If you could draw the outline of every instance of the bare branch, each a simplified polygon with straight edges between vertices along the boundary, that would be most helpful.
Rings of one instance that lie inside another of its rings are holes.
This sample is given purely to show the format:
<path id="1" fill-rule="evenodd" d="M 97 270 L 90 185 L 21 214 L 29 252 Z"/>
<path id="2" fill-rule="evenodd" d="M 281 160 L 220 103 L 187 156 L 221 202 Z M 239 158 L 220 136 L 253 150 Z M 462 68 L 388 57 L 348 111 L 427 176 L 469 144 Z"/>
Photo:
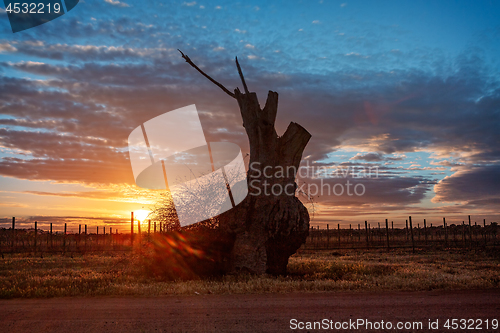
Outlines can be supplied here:
<path id="1" fill-rule="evenodd" d="M 237 57 L 236 56 L 236 64 L 238 71 L 240 77 L 244 88 L 245 94 L 249 94 L 249 91 L 246 84 L 241 68 L 238 61 Z"/>
<path id="2" fill-rule="evenodd" d="M 191 59 L 180 50 L 178 49 L 182 56 L 188 64 L 189 64 L 199 72 L 213 83 L 223 90 L 225 93 L 234 98 L 236 98 L 235 94 L 231 92 L 221 84 L 216 81 L 208 75 L 201 70 L 198 66 L 191 61 Z"/>

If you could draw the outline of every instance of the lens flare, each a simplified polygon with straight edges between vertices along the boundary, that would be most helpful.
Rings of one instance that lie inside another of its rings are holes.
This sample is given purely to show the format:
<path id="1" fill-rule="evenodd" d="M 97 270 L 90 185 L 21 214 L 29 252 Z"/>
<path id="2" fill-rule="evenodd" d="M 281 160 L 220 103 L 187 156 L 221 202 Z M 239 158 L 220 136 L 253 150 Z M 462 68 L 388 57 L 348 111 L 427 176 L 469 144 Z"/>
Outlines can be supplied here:
<path id="1" fill-rule="evenodd" d="M 147 210 L 141 210 L 134 211 L 134 215 L 135 219 L 136 219 L 142 222 L 146 220 L 151 212 Z"/>

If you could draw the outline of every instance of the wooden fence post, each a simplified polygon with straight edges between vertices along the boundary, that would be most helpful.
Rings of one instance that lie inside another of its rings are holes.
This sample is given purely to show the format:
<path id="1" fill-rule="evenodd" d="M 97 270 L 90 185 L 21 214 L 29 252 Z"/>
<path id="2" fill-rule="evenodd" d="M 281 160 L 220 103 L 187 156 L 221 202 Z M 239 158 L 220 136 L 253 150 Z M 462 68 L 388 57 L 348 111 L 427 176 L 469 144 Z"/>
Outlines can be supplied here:
<path id="1" fill-rule="evenodd" d="M 66 250 L 66 243 L 67 227 L 67 223 L 65 223 L 64 228 L 63 244 L 63 252 L 67 251 Z"/>
<path id="2" fill-rule="evenodd" d="M 365 221 L 365 225 L 366 239 L 366 243 L 368 249 L 369 247 L 369 239 L 368 228 L 367 221 Z"/>
<path id="3" fill-rule="evenodd" d="M 134 212 L 131 212 L 131 239 L 130 237 L 131 241 L 131 246 L 133 246 L 134 238 Z"/>
<path id="4" fill-rule="evenodd" d="M 148 222 L 148 236 L 150 234 L 151 230 L 151 219 L 149 219 Z"/>
<path id="5" fill-rule="evenodd" d="M 156 220 L 154 223 L 154 232 L 156 235 Z"/>
<path id="6" fill-rule="evenodd" d="M 321 236 L 320 227 L 318 224 L 317 229 L 317 236 L 316 238 L 317 248 L 321 247 L 320 246 Z"/>
<path id="7" fill-rule="evenodd" d="M 37 245 L 37 221 L 35 221 L 35 227 L 34 242 L 34 251 L 36 255 Z"/>
<path id="8" fill-rule="evenodd" d="M 406 220 L 406 241 L 410 240 L 409 239 L 409 235 L 408 224 L 408 220 Z"/>
<path id="9" fill-rule="evenodd" d="M 330 234 L 329 225 L 328 223 L 327 225 L 327 249 L 329 249 Z"/>
<path id="10" fill-rule="evenodd" d="M 424 235 L 425 243 L 427 246 L 427 230 L 426 223 L 426 219 L 424 219 Z"/>
<path id="11" fill-rule="evenodd" d="M 468 215 L 469 225 L 469 237 L 471 248 L 472 246 L 472 237 L 471 222 L 470 215 Z"/>
<path id="12" fill-rule="evenodd" d="M 409 216 L 409 222 L 410 226 L 411 238 L 413 253 L 415 252 L 415 249 L 414 238 L 412 224 L 411 216 Z"/>
<path id="13" fill-rule="evenodd" d="M 465 231 L 465 221 L 463 221 L 462 224 L 462 236 L 463 246 L 466 247 Z"/>
<path id="14" fill-rule="evenodd" d="M 322 236 L 320 232 L 320 227 L 318 224 L 317 229 L 313 226 L 313 231 L 316 230 L 315 232 L 314 231 L 315 238 L 314 243 L 315 241 L 315 247 L 317 250 L 320 246 L 321 242 L 321 236 Z M 166 222 L 163 226 L 163 231 L 166 232 Z"/>
<path id="15" fill-rule="evenodd" d="M 341 237 L 340 224 L 338 224 L 338 243 L 340 249 L 341 246 Z"/>
<path id="16" fill-rule="evenodd" d="M 11 239 L 11 252 L 14 252 L 14 246 L 16 238 L 15 223 L 15 217 L 12 217 L 12 222 Z"/>
<path id="17" fill-rule="evenodd" d="M 385 220 L 386 226 L 386 232 L 387 244 L 387 248 L 390 249 L 389 236 L 389 230 L 388 223 L 388 219 Z"/>
<path id="18" fill-rule="evenodd" d="M 50 223 L 50 247 L 52 250 L 53 246 L 53 240 L 52 223 Z"/>
<path id="19" fill-rule="evenodd" d="M 485 247 L 487 243 L 486 225 L 485 219 L 483 219 L 483 220 L 483 235 L 484 243 Z"/>
<path id="20" fill-rule="evenodd" d="M 358 222 L 358 241 L 360 241 L 361 235 L 360 225 Z"/>
<path id="21" fill-rule="evenodd" d="M 448 246 L 448 236 L 447 227 L 445 219 L 445 217 L 443 217 L 443 225 L 445 233 L 445 246 Z"/>

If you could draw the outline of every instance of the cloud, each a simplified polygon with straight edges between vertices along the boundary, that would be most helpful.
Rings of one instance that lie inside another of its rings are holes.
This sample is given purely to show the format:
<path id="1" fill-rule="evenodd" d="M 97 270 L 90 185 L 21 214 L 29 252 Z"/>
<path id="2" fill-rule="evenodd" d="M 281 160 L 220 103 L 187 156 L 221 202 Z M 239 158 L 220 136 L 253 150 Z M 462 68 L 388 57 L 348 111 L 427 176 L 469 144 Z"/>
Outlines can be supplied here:
<path id="1" fill-rule="evenodd" d="M 165 58 L 173 55 L 177 56 L 177 50 L 173 48 L 136 48 L 120 46 L 90 45 L 85 45 L 51 44 L 27 42 L 22 42 L 17 45 L 18 52 L 30 55 L 44 58 L 62 60 L 62 59 L 73 60 L 84 60 L 88 62 L 94 60 L 109 60 L 138 58 L 143 59 Z"/>
<path id="2" fill-rule="evenodd" d="M 127 149 L 126 139 L 132 128 L 155 116 L 166 112 L 164 101 L 165 96 L 165 79 L 154 83 L 148 79 L 141 84 L 137 79 L 143 71 L 144 77 L 157 75 L 145 67 L 127 69 L 112 65 L 98 68 L 84 67 L 63 67 L 31 62 L 23 62 L 10 65 L 15 68 L 43 75 L 58 76 L 59 80 L 39 81 L 30 81 L 22 79 L 0 78 L 0 89 L 2 113 L 13 118 L 0 118 L 0 144 L 6 152 L 10 150 L 15 158 L 0 158 L 0 174 L 22 179 L 53 180 L 61 182 L 106 183 L 133 183 Z M 216 123 L 232 130 L 216 135 L 229 141 L 243 143 L 242 131 L 233 138 L 235 132 L 226 120 L 233 118 L 219 109 L 217 115 L 203 120 Z M 184 90 L 185 94 L 171 86 L 169 93 L 172 98 L 168 107 L 172 109 L 190 104 L 188 90 Z M 213 102 L 208 108 L 203 103 L 197 104 L 206 110 L 217 109 L 222 103 Z M 108 86 L 108 90 L 103 88 L 107 86 L 105 77 L 109 77 L 122 88 Z M 198 96 L 209 100 L 214 91 L 206 90 Z M 21 158 L 15 151 L 27 151 L 28 155 Z M 182 66 L 176 78 L 187 68 Z M 130 89 L 124 88 L 123 84 L 134 86 Z M 57 90 L 44 90 L 50 86 Z M 174 79 L 175 84 L 182 83 Z M 173 74 L 171 67 L 168 71 Z"/>
<path id="3" fill-rule="evenodd" d="M 176 38 L 177 34 L 173 35 L 164 22 L 155 22 L 155 25 L 151 25 L 150 22 L 144 23 L 139 19 L 129 16 L 115 16 L 114 11 L 116 8 L 120 12 L 121 7 L 103 2 L 94 2 L 91 14 L 90 11 L 85 19 L 78 19 L 74 16 L 69 16 L 56 25 L 50 24 L 41 26 L 34 30 L 30 30 L 30 38 L 17 39 L 19 43 L 26 43 L 34 39 L 49 44 L 54 44 L 58 43 L 65 44 L 69 43 L 73 44 L 76 40 L 85 41 L 99 45 L 106 44 L 109 46 L 120 45 L 120 44 L 129 46 L 133 45 L 141 47 L 148 45 L 152 47 L 157 47 L 157 45 L 169 45 L 168 41 Z M 58 35 L 61 30 L 66 32 L 55 40 L 53 36 Z M 141 43 L 131 42 L 134 38 L 140 38 Z M 108 10 L 111 10 L 112 15 L 105 16 Z M 112 38 L 114 42 L 110 43 L 108 38 Z M 158 43 L 159 35 L 162 41 Z M 92 17 L 96 18 L 96 21 L 90 19 Z M 152 42 L 156 35 L 156 42 Z"/>
<path id="4" fill-rule="evenodd" d="M 124 7 L 130 7 L 129 5 L 123 2 L 116 0 L 104 0 L 105 2 L 115 6 Z"/>
<path id="5" fill-rule="evenodd" d="M 127 151 L 126 139 L 131 130 L 143 122 L 167 111 L 193 103 L 197 104 L 208 140 L 236 142 L 247 153 L 248 145 L 237 105 L 222 92 L 182 61 L 174 48 L 57 44 L 19 41 L 15 46 L 20 53 L 52 59 L 58 58 L 79 60 L 67 65 L 49 61 L 3 63 L 1 68 L 44 77 L 37 81 L 4 76 L 0 78 L 0 106 L 3 116 L 0 120 L 0 146 L 12 153 L 0 159 L 0 174 L 19 178 L 94 183 L 133 184 Z M 422 151 L 433 152 L 443 167 L 478 166 L 498 163 L 500 156 L 498 134 L 500 92 L 481 71 L 477 62 L 466 62 L 455 71 L 443 75 L 412 69 L 391 72 L 375 69 L 349 68 L 317 73 L 299 70 L 310 62 L 290 59 L 287 49 L 274 55 L 274 49 L 259 46 L 263 53 L 240 58 L 250 90 L 255 89 L 262 103 L 269 88 L 280 93 L 279 115 L 276 124 L 278 135 L 282 134 L 290 121 L 298 122 L 312 133 L 312 138 L 304 154 L 312 161 L 326 160 L 331 152 L 343 147 L 359 153 L 351 161 L 387 162 L 401 160 L 404 153 Z M 472 204 L 473 193 L 467 198 L 456 197 L 451 189 L 459 178 L 467 182 L 475 177 L 457 174 L 434 186 L 435 178 L 406 176 L 386 168 L 388 176 L 375 180 L 365 180 L 367 194 L 362 198 L 327 196 L 320 199 L 323 205 L 356 206 L 359 212 L 377 208 L 371 201 L 388 210 L 418 203 L 431 194 L 432 185 L 440 200 L 465 199 Z M 188 49 L 187 53 L 198 65 L 231 90 L 241 84 L 233 63 L 226 58 L 232 47 L 221 52 L 211 44 L 204 49 Z M 492 205 L 497 196 L 479 196 L 483 205 Z M 264 55 L 269 67 L 258 67 L 255 60 Z M 16 149 L 27 152 L 25 157 L 15 153 Z M 277 70 L 274 65 L 285 63 Z M 387 156 L 395 152 L 402 156 Z M 340 53 L 336 59 L 346 57 Z"/>
<path id="6" fill-rule="evenodd" d="M 312 21 L 312 24 L 318 24 L 321 22 L 319 20 L 316 20 Z"/>
<path id="7" fill-rule="evenodd" d="M 484 166 L 468 168 L 464 168 L 450 176 L 446 177 L 433 187 L 436 195 L 432 202 L 461 202 L 476 206 L 486 206 L 500 203 L 500 165 L 488 165 Z"/>
<path id="8" fill-rule="evenodd" d="M 25 208 L 30 207 L 26 204 L 22 204 L 15 202 L 2 202 L 1 204 L 0 202 L 0 207 L 18 208 Z"/>
<path id="9" fill-rule="evenodd" d="M 17 48 L 12 45 L 11 44 L 6 42 L 7 43 L 0 43 L 0 53 L 7 52 L 16 52 L 17 50 Z"/>
<path id="10" fill-rule="evenodd" d="M 362 58 L 366 59 L 371 57 L 370 56 L 362 55 L 358 53 L 354 52 L 350 52 L 345 54 L 346 57 L 355 57 Z"/>
<path id="11" fill-rule="evenodd" d="M 56 159 L 34 159 L 30 160 L 12 159 L 4 158 L 0 163 L 0 174 L 21 179 L 34 180 L 49 180 L 57 182 L 65 182 L 98 183 L 107 184 L 114 183 L 118 184 L 123 183 L 133 184 L 134 182 L 129 165 L 125 159 L 119 164 L 115 163 L 111 160 L 108 162 L 86 161 L 71 161 Z"/>
<path id="12" fill-rule="evenodd" d="M 145 121 L 170 110 L 196 102 L 208 140 L 236 142 L 248 153 L 248 140 L 243 129 L 237 104 L 183 61 L 175 48 L 180 48 L 204 70 L 230 90 L 242 85 L 231 57 L 237 54 L 250 90 L 257 92 L 260 104 L 264 105 L 267 89 L 279 92 L 279 110 L 276 124 L 278 136 L 283 133 L 290 121 L 298 122 L 313 135 L 303 155 L 310 161 L 321 162 L 332 167 L 345 166 L 380 165 L 380 179 L 363 181 L 367 194 L 359 198 L 332 195 L 319 198 L 323 216 L 338 215 L 385 214 L 403 209 L 443 212 L 443 206 L 426 204 L 434 194 L 439 202 L 456 203 L 449 211 L 472 207 L 485 210 L 498 208 L 498 196 L 487 182 L 479 180 L 477 172 L 500 163 L 498 133 L 500 98 L 499 81 L 483 55 L 490 42 L 468 49 L 454 59 L 438 49 L 428 49 L 398 27 L 342 20 L 330 31 L 324 23 L 298 30 L 301 23 L 295 20 L 280 20 L 271 31 L 251 5 L 245 15 L 237 3 L 214 7 L 217 15 L 194 17 L 192 10 L 201 8 L 201 4 L 183 0 L 175 10 L 167 10 L 158 3 L 132 17 L 120 16 L 118 1 L 98 2 L 83 19 L 68 15 L 57 24 L 44 24 L 15 40 L 0 40 L 0 51 L 8 61 L 0 64 L 0 174 L 18 178 L 99 184 L 133 184 L 126 139 L 131 130 Z M 415 160 L 412 153 L 433 154 L 427 161 Z M 332 161 L 332 153 L 343 150 L 351 153 Z M 99 194 L 64 193 L 68 198 Z M 54 195 L 49 189 L 32 195 Z M 148 18 L 155 17 L 155 26 L 149 24 Z M 247 45 L 259 45 L 257 53 Z M 422 165 L 410 167 L 410 161 Z M 338 3 L 345 11 L 346 3 Z M 308 22 L 317 22 L 312 15 Z M 318 179 L 306 179 L 311 184 Z"/>
<path id="13" fill-rule="evenodd" d="M 385 160 L 383 154 L 378 153 L 374 153 L 362 154 L 358 153 L 357 155 L 349 159 L 352 160 L 362 160 L 370 162 L 381 161 Z"/>
<path id="14" fill-rule="evenodd" d="M 33 191 L 11 192 L 12 193 L 20 193 L 41 196 L 67 197 L 74 198 L 79 198 L 97 200 L 104 200 L 116 202 L 137 203 L 148 204 L 154 204 L 159 195 L 163 191 L 155 191 L 143 189 L 136 186 L 128 184 L 110 185 L 107 186 L 92 184 L 91 190 L 83 191 L 64 191 L 60 192 L 38 191 Z"/>
<path id="15" fill-rule="evenodd" d="M 420 203 L 425 196 L 425 194 L 431 190 L 433 183 L 421 177 L 375 178 L 354 178 L 348 177 L 317 179 L 305 179 L 304 182 L 299 181 L 299 188 L 313 196 L 316 203 L 325 206 L 332 206 L 333 207 L 344 206 L 361 208 L 364 207 L 364 212 L 371 211 L 383 211 L 389 209 L 388 207 L 396 205 L 399 209 L 403 209 L 408 205 Z"/>
<path id="16" fill-rule="evenodd" d="M 247 44 L 246 43 L 245 48 L 251 49 L 255 49 L 255 46 L 251 44 Z"/>
<path id="17" fill-rule="evenodd" d="M 198 3 L 195 1 L 191 1 L 193 2 L 183 2 L 184 7 L 185 6 L 187 6 L 191 7 L 196 5 Z"/>

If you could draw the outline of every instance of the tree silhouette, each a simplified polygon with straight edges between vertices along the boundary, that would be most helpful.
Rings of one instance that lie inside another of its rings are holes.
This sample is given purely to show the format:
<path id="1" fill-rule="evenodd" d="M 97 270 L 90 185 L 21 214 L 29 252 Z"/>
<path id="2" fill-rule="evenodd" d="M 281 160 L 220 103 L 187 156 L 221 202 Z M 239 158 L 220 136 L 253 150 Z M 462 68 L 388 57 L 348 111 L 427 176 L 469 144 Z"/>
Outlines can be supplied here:
<path id="1" fill-rule="evenodd" d="M 311 136 L 309 132 L 297 123 L 291 122 L 283 135 L 279 137 L 274 126 L 278 109 L 278 92 L 269 91 L 264 108 L 260 107 L 256 93 L 249 91 L 237 58 L 236 65 L 244 89 L 244 93 L 237 88 L 232 92 L 205 73 L 186 55 L 179 50 L 186 62 L 231 97 L 237 100 L 250 146 L 250 166 L 247 176 L 249 194 L 239 205 L 218 217 L 221 232 L 230 235 L 234 241 L 229 260 L 228 271 L 233 272 L 241 270 L 259 274 L 264 273 L 285 274 L 289 257 L 306 241 L 309 230 L 309 215 L 307 210 L 295 194 L 297 187 L 295 180 L 302 154 Z"/>

